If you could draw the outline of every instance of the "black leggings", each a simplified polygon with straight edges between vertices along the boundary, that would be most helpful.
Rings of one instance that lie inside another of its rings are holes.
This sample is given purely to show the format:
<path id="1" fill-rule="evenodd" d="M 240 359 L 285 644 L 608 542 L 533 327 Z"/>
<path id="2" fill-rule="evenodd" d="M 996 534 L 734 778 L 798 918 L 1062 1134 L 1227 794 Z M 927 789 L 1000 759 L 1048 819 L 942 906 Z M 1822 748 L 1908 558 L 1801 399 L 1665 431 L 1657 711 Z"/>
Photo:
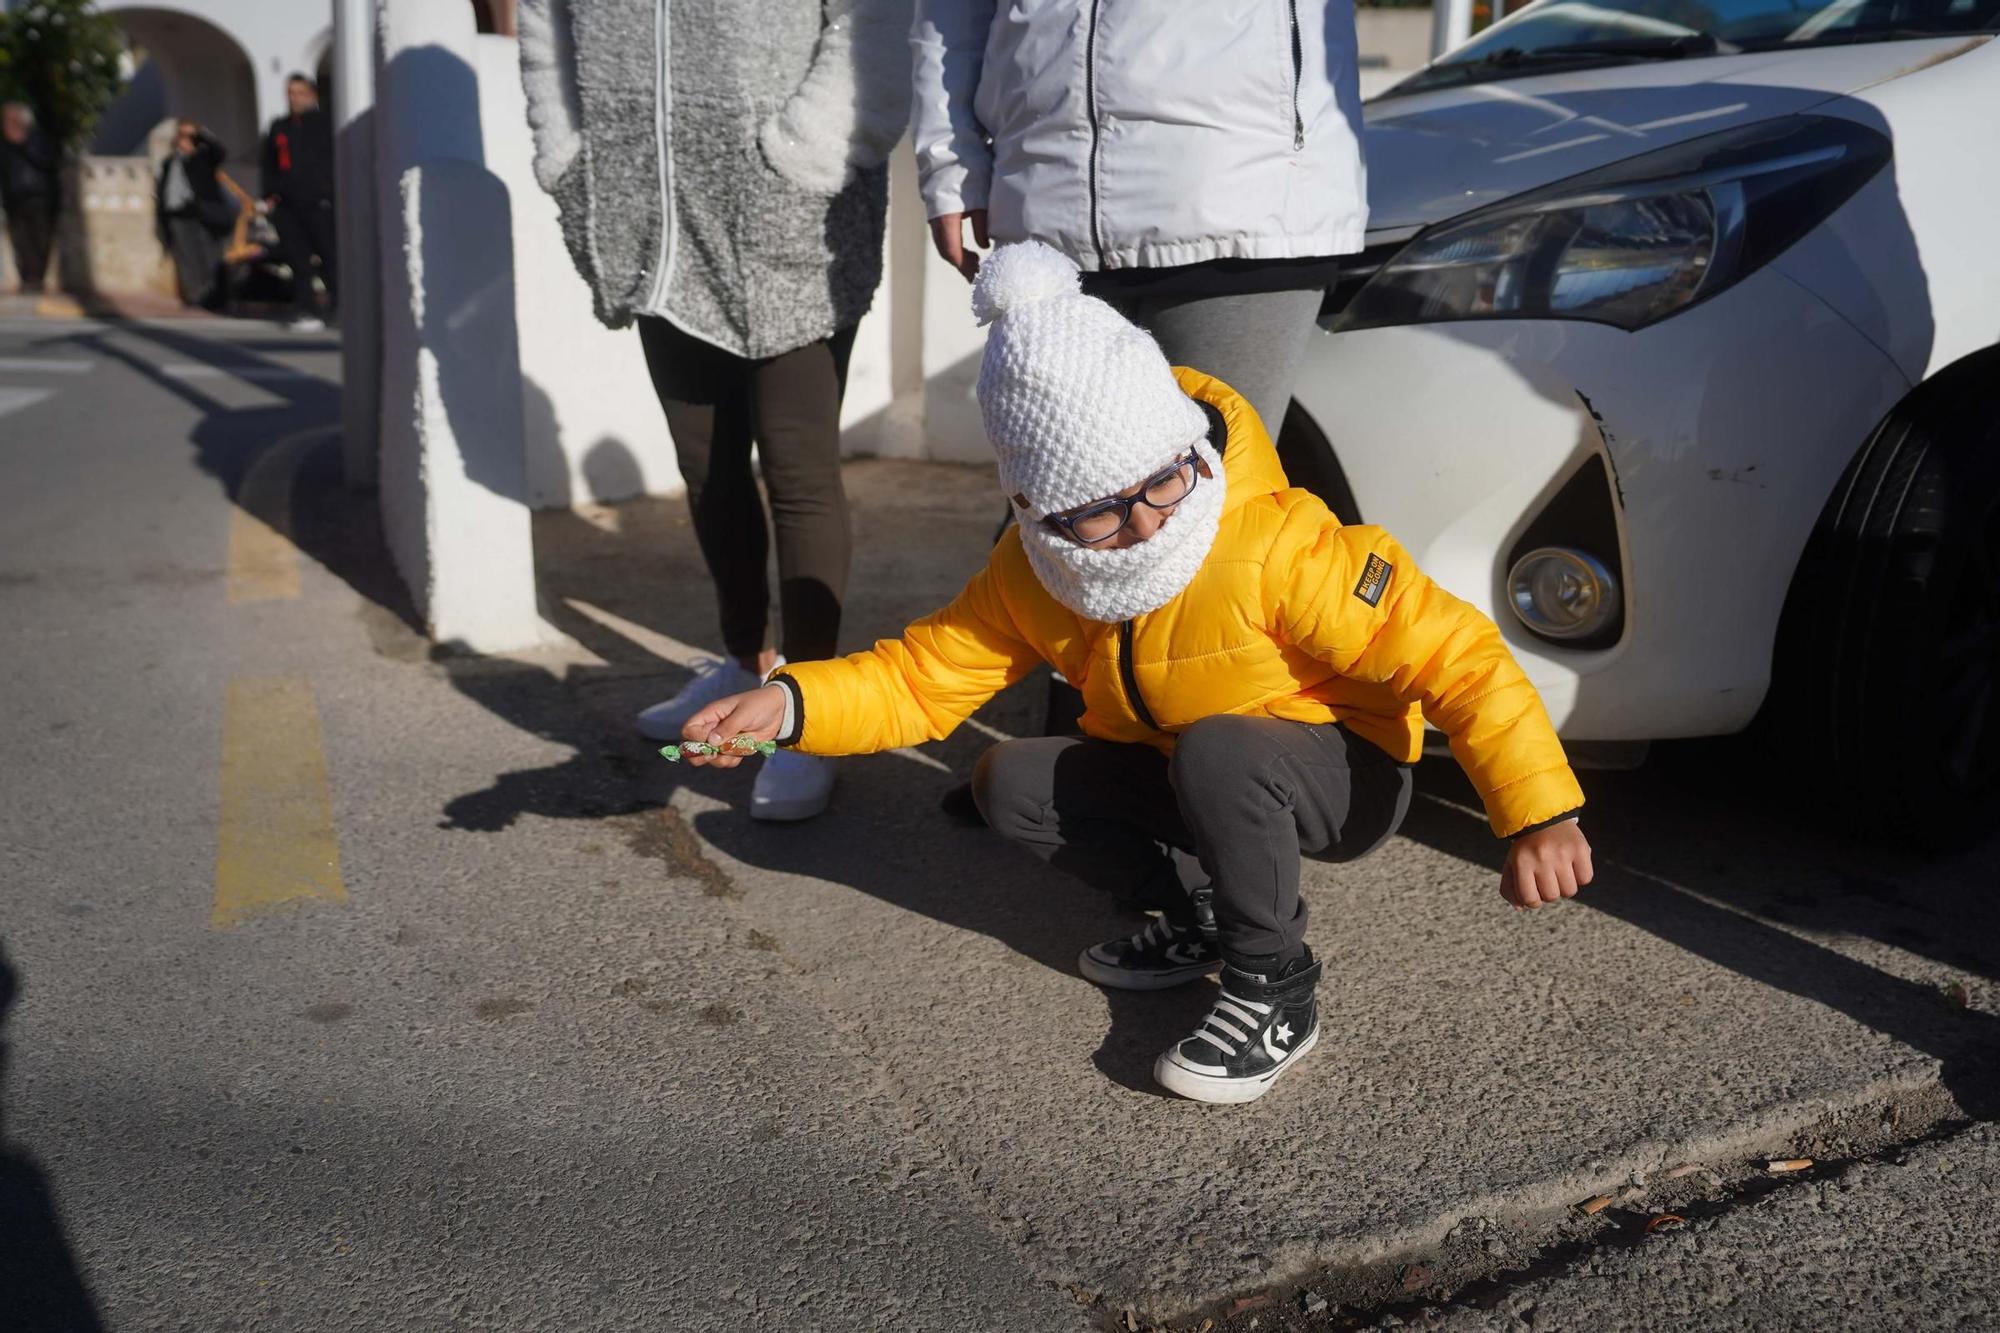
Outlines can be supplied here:
<path id="1" fill-rule="evenodd" d="M 731 658 L 753 659 L 768 643 L 770 592 L 766 573 L 770 536 L 751 464 L 754 443 L 776 529 L 783 654 L 795 662 L 834 656 L 851 556 L 849 514 L 840 472 L 839 417 L 854 327 L 771 358 L 752 360 L 734 356 L 656 317 L 640 317 L 638 326 L 651 378 L 667 419 L 688 496 L 696 537 L 717 590 L 723 647 Z"/>

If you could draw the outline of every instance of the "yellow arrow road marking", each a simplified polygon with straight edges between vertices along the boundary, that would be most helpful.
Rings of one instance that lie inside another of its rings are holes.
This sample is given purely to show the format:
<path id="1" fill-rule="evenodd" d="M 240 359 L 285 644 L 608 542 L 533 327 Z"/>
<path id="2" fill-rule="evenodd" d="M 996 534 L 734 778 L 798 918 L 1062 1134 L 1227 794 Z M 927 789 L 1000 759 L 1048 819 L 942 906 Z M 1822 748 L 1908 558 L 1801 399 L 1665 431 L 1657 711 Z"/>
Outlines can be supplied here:
<path id="1" fill-rule="evenodd" d="M 324 424 L 282 438 L 258 455 L 246 472 L 236 494 L 231 523 L 227 599 L 231 605 L 299 597 L 298 551 L 291 539 L 291 494 L 298 467 L 315 442 L 339 428 Z"/>
<path id="2" fill-rule="evenodd" d="M 346 901 L 333 825 L 319 719 L 310 683 L 296 676 L 233 679 L 228 686 L 224 717 L 219 835 L 211 929 L 224 929 L 291 903 L 316 900 L 339 904 Z"/>

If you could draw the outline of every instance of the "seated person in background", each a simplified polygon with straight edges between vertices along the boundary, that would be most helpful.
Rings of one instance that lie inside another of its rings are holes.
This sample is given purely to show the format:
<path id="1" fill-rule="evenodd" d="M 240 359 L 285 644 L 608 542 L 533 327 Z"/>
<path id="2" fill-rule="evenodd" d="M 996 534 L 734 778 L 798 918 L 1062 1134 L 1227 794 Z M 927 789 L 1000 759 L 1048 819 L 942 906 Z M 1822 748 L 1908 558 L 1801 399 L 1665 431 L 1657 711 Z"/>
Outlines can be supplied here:
<path id="1" fill-rule="evenodd" d="M 1017 522 L 953 603 L 865 653 L 784 667 L 768 685 L 709 704 L 686 723 L 685 738 L 715 744 L 748 735 L 828 756 L 879 751 L 941 738 L 996 693 L 1045 660 L 1081 689 L 1083 735 L 1014 740 L 994 746 L 979 761 L 973 791 L 991 828 L 1103 890 L 1162 903 L 1163 917 L 1134 936 L 1085 949 L 1079 968 L 1101 986 L 1159 990 L 1221 970 L 1220 996 L 1196 1030 L 1159 1056 L 1154 1075 L 1167 1089 L 1211 1103 L 1255 1100 L 1319 1039 L 1315 991 L 1323 967 L 1304 942 L 1307 913 L 1299 892 L 1301 853 L 1352 861 L 1385 842 L 1406 814 L 1425 717 L 1442 731 L 1483 799 L 1494 834 L 1511 840 L 1499 890 L 1519 910 L 1570 897 L 1593 877 L 1588 845 L 1576 822 L 1583 797 L 1540 699 L 1487 617 L 1434 584 L 1384 530 L 1341 524 L 1317 497 L 1289 486 L 1258 415 L 1228 386 L 1195 370 L 1170 368 L 1152 338 L 1080 290 L 1076 266 L 1046 245 L 1003 246 L 978 270 L 974 314 L 992 327 L 977 386 L 982 415 Z M 693 763 L 741 763 L 726 750 Z"/>

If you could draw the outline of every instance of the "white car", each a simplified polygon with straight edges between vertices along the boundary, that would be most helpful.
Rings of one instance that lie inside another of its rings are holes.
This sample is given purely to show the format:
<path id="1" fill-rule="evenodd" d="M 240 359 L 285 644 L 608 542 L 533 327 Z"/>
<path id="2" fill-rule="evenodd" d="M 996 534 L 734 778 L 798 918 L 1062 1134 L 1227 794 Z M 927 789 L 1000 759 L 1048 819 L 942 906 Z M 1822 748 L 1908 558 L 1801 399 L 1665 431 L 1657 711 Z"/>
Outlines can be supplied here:
<path id="1" fill-rule="evenodd" d="M 1539 0 L 1367 105 L 1370 246 L 1329 299 L 1284 432 L 1287 460 L 1347 518 L 1383 524 L 1435 578 L 1494 617 L 1579 753 L 1614 754 L 1636 742 L 1743 731 L 1769 699 L 1802 763 L 1871 821 L 1937 844 L 1988 832 L 2000 810 L 2000 93 L 2000 0 L 1727 0 L 1712 7 L 1675 0 Z"/>

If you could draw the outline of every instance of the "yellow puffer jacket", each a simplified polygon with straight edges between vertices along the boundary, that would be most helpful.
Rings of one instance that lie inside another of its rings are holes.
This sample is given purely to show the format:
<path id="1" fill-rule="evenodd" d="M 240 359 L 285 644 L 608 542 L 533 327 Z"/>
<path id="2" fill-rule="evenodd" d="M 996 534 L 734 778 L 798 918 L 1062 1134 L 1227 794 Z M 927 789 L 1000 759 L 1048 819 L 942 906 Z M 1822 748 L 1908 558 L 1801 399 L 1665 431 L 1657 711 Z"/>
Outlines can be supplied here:
<path id="1" fill-rule="evenodd" d="M 1578 809 L 1584 798 L 1543 706 L 1490 620 L 1428 579 L 1380 527 L 1342 525 L 1317 497 L 1288 486 L 1272 442 L 1250 406 L 1222 382 L 1188 369 L 1175 370 L 1184 391 L 1218 408 L 1226 424 L 1227 502 L 1212 549 L 1194 579 L 1172 602 L 1122 625 L 1085 621 L 1046 594 L 1011 529 L 952 603 L 870 650 L 839 659 L 787 665 L 801 702 L 799 750 L 826 755 L 873 752 L 943 738 L 989 698 L 1046 660 L 1084 695 L 1083 731 L 1090 736 L 1171 750 L 1177 733 L 1208 715 L 1235 714 L 1317 723 L 1339 721 L 1402 762 L 1420 754 L 1423 717 L 1439 728 L 1480 793 L 1496 835 L 1508 836 Z"/>

